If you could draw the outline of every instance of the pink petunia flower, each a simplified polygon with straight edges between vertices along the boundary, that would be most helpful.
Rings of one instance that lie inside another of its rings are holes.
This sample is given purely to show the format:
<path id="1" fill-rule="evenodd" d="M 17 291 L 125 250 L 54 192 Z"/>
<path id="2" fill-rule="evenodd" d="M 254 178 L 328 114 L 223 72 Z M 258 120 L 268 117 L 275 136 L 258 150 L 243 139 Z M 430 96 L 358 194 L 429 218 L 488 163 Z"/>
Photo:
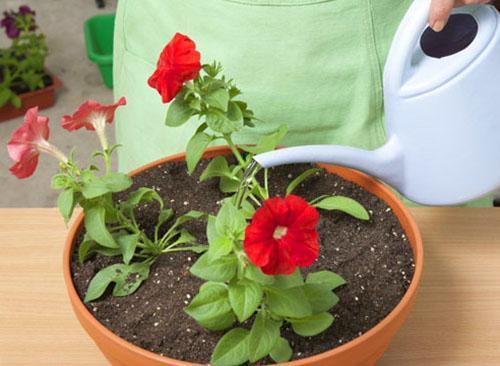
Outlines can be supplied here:
<path id="1" fill-rule="evenodd" d="M 103 105 L 93 100 L 89 100 L 80 105 L 76 112 L 72 116 L 66 115 L 62 117 L 62 127 L 69 131 L 72 131 L 84 128 L 92 131 L 104 126 L 107 123 L 113 123 L 115 112 L 118 107 L 126 104 L 126 100 L 123 96 L 115 104 L 109 105 Z"/>
<path id="2" fill-rule="evenodd" d="M 10 172 L 20 179 L 29 178 L 35 171 L 39 160 L 39 156 L 41 152 L 49 153 L 61 161 L 66 162 L 68 158 L 54 146 L 48 142 L 49 135 L 48 118 L 43 116 L 38 116 L 38 106 L 30 109 L 26 112 L 23 124 L 16 130 L 12 134 L 7 146 L 9 155 L 16 163 L 10 168 Z"/>

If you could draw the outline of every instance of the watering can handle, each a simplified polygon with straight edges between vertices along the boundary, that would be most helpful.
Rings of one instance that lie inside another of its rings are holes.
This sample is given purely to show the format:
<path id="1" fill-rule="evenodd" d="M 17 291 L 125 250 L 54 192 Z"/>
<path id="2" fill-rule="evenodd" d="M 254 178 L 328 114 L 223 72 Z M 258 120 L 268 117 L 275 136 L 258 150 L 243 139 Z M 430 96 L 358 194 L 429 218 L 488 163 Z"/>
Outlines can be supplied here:
<path id="1" fill-rule="evenodd" d="M 405 75 L 411 64 L 411 60 L 416 46 L 423 31 L 428 23 L 428 19 L 431 2 L 431 0 L 414 0 L 402 21 L 397 31 L 391 46 L 384 71 L 384 88 L 393 93 L 398 93 L 403 83 Z"/>

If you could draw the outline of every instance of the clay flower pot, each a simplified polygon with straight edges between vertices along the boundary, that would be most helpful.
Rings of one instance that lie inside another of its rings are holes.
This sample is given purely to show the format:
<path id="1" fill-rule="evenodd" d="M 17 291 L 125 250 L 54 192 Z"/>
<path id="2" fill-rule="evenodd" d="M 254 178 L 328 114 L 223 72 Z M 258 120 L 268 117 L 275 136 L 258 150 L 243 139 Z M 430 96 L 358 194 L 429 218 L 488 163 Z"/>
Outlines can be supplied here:
<path id="1" fill-rule="evenodd" d="M 289 362 L 285 365 L 294 366 L 373 366 L 386 350 L 389 344 L 408 316 L 414 304 L 421 277 L 423 265 L 423 246 L 421 236 L 416 224 L 410 213 L 400 200 L 387 188 L 380 182 L 360 172 L 341 167 L 328 165 L 319 165 L 323 168 L 357 184 L 386 202 L 391 208 L 398 219 L 407 236 L 413 250 L 415 267 L 413 279 L 406 293 L 397 306 L 377 325 L 359 337 L 347 343 L 332 350 L 311 357 Z M 113 366 L 168 366 L 193 365 L 195 364 L 164 357 L 140 348 L 115 335 L 97 320 L 93 316 L 80 299 L 73 283 L 70 267 L 71 258 L 77 234 L 83 223 L 83 215 L 80 215 L 73 224 L 70 230 L 65 244 L 63 264 L 64 276 L 69 296 L 75 313 L 81 324 Z M 153 162 L 130 173 L 131 176 L 161 164 L 185 160 L 185 154 L 181 153 Z M 231 155 L 230 149 L 223 147 L 217 147 L 208 150 L 204 156 L 209 158 L 221 155 Z"/>
<path id="2" fill-rule="evenodd" d="M 44 109 L 52 106 L 55 102 L 55 94 L 56 90 L 62 87 L 62 81 L 54 75 L 48 71 L 45 72 L 52 78 L 53 82 L 52 84 L 44 88 L 24 93 L 18 95 L 21 100 L 21 107 L 19 108 L 14 107 L 10 102 L 0 108 L 0 122 L 4 121 L 24 115 L 28 109 L 37 106 L 41 109 Z"/>

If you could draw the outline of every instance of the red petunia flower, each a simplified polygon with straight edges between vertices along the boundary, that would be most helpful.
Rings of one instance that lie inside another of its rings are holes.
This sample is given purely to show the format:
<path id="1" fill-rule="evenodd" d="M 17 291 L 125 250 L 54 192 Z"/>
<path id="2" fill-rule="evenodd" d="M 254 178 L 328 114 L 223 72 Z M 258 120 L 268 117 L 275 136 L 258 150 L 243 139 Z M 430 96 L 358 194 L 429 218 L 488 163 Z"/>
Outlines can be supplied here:
<path id="1" fill-rule="evenodd" d="M 171 41 L 165 47 L 160 55 L 157 64 L 157 68 L 148 80 L 149 86 L 156 89 L 162 97 L 163 103 L 168 103 L 179 93 L 182 88 L 184 82 L 195 79 L 201 69 L 200 58 L 200 54 L 196 49 L 195 43 L 188 37 L 177 32 Z"/>
<path id="2" fill-rule="evenodd" d="M 62 117 L 62 127 L 69 131 L 77 130 L 81 128 L 85 128 L 92 131 L 100 128 L 104 128 L 105 123 L 113 123 L 115 112 L 118 107 L 122 105 L 126 105 L 126 99 L 123 97 L 118 100 L 118 102 L 112 105 L 102 105 L 93 100 L 89 100 L 80 105 L 76 112 L 72 116 L 66 115 Z"/>
<path id="3" fill-rule="evenodd" d="M 318 234 L 316 230 L 316 226 L 319 220 L 319 212 L 300 197 L 293 195 L 289 195 L 284 198 L 277 197 L 266 200 L 261 208 L 256 211 L 250 224 L 246 229 L 244 244 L 244 249 L 251 262 L 260 268 L 267 275 L 292 274 L 297 267 L 305 267 L 311 265 L 316 259 L 319 253 Z"/>
<path id="4" fill-rule="evenodd" d="M 26 178 L 32 175 L 37 168 L 40 152 L 45 152 L 50 154 L 62 161 L 67 161 L 66 157 L 56 148 L 47 141 L 49 136 L 48 117 L 38 116 L 38 106 L 28 110 L 25 115 L 24 122 L 17 130 L 13 132 L 7 146 L 8 152 L 10 156 L 16 163 L 10 168 L 10 172 L 20 179 Z"/>

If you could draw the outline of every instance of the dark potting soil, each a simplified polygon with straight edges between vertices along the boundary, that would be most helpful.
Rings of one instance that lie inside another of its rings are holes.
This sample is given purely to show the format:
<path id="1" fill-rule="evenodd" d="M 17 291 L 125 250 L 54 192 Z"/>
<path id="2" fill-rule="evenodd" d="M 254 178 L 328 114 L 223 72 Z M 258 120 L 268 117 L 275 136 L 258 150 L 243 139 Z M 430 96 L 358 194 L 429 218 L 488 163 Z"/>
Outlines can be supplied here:
<path id="1" fill-rule="evenodd" d="M 320 211 L 321 217 L 318 229 L 320 236 L 320 256 L 311 267 L 303 269 L 303 273 L 319 270 L 331 270 L 344 277 L 348 283 L 335 291 L 341 301 L 330 312 L 336 317 L 333 325 L 323 333 L 314 337 L 303 338 L 284 328 L 282 335 L 288 339 L 294 350 L 294 359 L 304 358 L 327 351 L 354 339 L 375 326 L 397 305 L 409 287 L 414 271 L 414 261 L 411 247 L 397 219 L 386 204 L 360 187 L 337 176 L 321 171 L 304 182 L 294 193 L 310 200 L 324 194 L 345 195 L 358 200 L 369 210 L 371 217 L 369 221 L 360 221 L 340 212 Z M 140 347 L 174 359 L 202 363 L 207 363 L 216 344 L 224 332 L 211 332 L 204 330 L 182 310 L 197 293 L 202 281 L 190 274 L 189 269 L 197 258 L 196 254 L 179 252 L 164 255 L 152 266 L 150 276 L 133 295 L 125 297 L 113 297 L 108 293 L 100 299 L 85 305 L 98 320 L 117 335 Z M 143 186 L 154 188 L 163 198 L 166 204 L 181 214 L 193 209 L 213 213 L 217 211 L 219 202 L 223 197 L 219 191 L 216 178 L 200 184 L 196 179 L 207 162 L 202 162 L 194 176 L 189 176 L 183 163 L 171 163 L 154 168 L 135 177 L 133 189 Z M 77 252 L 78 244 L 72 259 L 72 269 L 75 286 L 81 298 L 85 295 L 89 281 L 98 270 L 120 260 L 97 255 L 82 264 L 78 263 Z M 311 166 L 295 165 L 276 168 L 270 171 L 271 195 L 282 195 L 289 181 Z M 154 227 L 158 208 L 154 203 L 138 208 L 138 220 L 146 232 L 151 233 Z M 202 242 L 206 242 L 205 231 L 205 222 L 193 222 L 186 227 Z"/>

